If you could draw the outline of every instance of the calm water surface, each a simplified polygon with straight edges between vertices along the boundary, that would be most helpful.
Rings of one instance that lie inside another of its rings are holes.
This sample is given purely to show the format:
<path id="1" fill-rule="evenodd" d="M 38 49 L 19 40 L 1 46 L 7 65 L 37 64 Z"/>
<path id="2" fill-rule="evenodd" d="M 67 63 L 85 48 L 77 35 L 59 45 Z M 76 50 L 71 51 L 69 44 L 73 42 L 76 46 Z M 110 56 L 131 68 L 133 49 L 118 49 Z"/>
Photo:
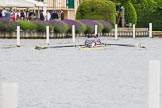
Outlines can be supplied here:
<path id="1" fill-rule="evenodd" d="M 44 50 L 34 50 L 35 45 L 42 45 L 46 41 L 43 39 L 28 39 L 21 39 L 21 48 L 14 48 L 16 41 L 15 39 L 0 39 L 0 47 L 1 45 L 0 54 L 0 82 L 17 82 L 19 85 L 19 108 L 147 108 L 148 89 L 147 85 L 148 79 L 148 64 L 150 60 L 158 60 L 162 61 L 162 38 L 139 38 L 135 39 L 125 38 L 120 38 L 117 40 L 112 39 L 114 38 L 101 37 L 101 40 L 106 43 L 111 43 L 134 44 L 142 43 L 147 49 L 136 48 L 116 46 L 109 46 L 104 50 L 80 51 L 78 47 L 74 48 L 60 48 L 56 49 L 52 48 Z M 49 44 L 53 45 L 70 44 L 72 43 L 72 39 L 51 39 Z M 84 44 L 84 38 L 76 38 L 76 44 Z M 13 47 L 13 48 L 4 49 L 1 47 L 5 47 L 9 45 Z M 162 90 L 162 82 L 161 84 L 161 92 Z M 162 106 L 162 99 L 161 100 L 161 108 Z"/>

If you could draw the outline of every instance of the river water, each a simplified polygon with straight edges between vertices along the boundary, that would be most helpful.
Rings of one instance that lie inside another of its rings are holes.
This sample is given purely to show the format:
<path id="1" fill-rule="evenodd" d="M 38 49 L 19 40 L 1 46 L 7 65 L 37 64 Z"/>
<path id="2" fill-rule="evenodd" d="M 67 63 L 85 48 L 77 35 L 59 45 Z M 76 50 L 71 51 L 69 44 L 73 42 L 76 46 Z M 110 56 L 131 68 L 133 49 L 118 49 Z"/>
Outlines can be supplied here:
<path id="1" fill-rule="evenodd" d="M 134 39 L 128 38 L 120 38 L 117 40 L 107 37 L 101 37 L 101 40 L 105 43 L 111 43 L 134 44 L 141 43 L 148 48 L 144 49 L 136 47 L 108 46 L 103 50 L 97 50 L 81 51 L 78 47 L 66 48 L 56 48 L 58 49 L 51 48 L 43 50 L 34 50 L 35 45 L 42 45 L 46 41 L 43 39 L 21 39 L 21 47 L 17 48 L 15 47 L 16 39 L 0 39 L 0 47 L 1 45 L 0 54 L 0 82 L 17 82 L 19 85 L 19 108 L 147 108 L 148 90 L 148 66 L 150 60 L 158 60 L 162 61 L 162 38 L 138 38 Z M 72 43 L 72 39 L 51 39 L 49 44 L 53 45 L 70 44 Z M 76 44 L 84 44 L 84 38 L 76 38 Z M 1 48 L 9 45 L 13 48 Z M 161 99 L 160 103 L 162 108 L 162 99 Z M 161 84 L 161 92 L 162 90 L 162 82 Z"/>

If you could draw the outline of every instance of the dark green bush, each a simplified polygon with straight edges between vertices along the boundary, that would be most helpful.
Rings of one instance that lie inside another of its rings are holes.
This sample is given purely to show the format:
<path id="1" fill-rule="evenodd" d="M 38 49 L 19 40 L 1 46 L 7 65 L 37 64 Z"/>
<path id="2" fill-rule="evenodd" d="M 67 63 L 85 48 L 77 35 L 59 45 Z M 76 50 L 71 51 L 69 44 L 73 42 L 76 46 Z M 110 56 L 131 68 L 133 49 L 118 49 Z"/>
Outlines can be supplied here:
<path id="1" fill-rule="evenodd" d="M 72 25 L 75 25 L 75 31 L 77 34 L 82 33 L 84 33 L 86 30 L 86 25 L 79 21 L 75 20 L 66 19 L 62 21 L 67 24 L 68 24 L 69 28 L 68 33 L 72 33 Z"/>
<path id="2" fill-rule="evenodd" d="M 113 27 L 113 25 L 109 22 L 102 20 L 98 21 L 103 24 L 104 28 L 103 27 L 102 33 L 106 33 L 110 32 L 110 31 Z"/>
<path id="3" fill-rule="evenodd" d="M 125 10 L 125 17 L 126 23 L 131 23 L 136 24 L 137 22 L 137 14 L 135 9 L 133 5 L 130 0 L 127 1 L 123 3 Z"/>
<path id="4" fill-rule="evenodd" d="M 36 26 L 36 31 L 41 32 L 45 32 L 46 30 L 46 25 L 41 23 L 36 23 L 37 27 Z"/>
<path id="5" fill-rule="evenodd" d="M 27 31 L 30 30 L 28 31 L 36 30 L 36 24 L 30 21 L 22 20 L 17 20 L 17 22 L 20 26 L 21 29 L 25 31 Z"/>
<path id="6" fill-rule="evenodd" d="M 9 21 L 5 18 L 0 18 L 0 31 L 6 32 L 4 31 L 11 32 L 12 32 L 16 30 L 16 26 L 17 26 L 16 22 L 11 22 Z"/>
<path id="7" fill-rule="evenodd" d="M 81 25 L 82 29 L 82 33 L 86 33 L 85 32 L 87 29 L 87 25 L 79 21 L 78 21 Z"/>
<path id="8" fill-rule="evenodd" d="M 0 31 L 6 31 L 6 25 L 4 23 L 0 22 Z"/>
<path id="9" fill-rule="evenodd" d="M 94 28 L 91 26 L 87 25 L 87 30 L 86 28 L 85 34 L 90 34 L 94 32 Z"/>
<path id="10" fill-rule="evenodd" d="M 151 14 L 151 18 L 149 17 L 151 21 L 150 21 L 147 25 L 148 28 L 149 23 L 152 23 L 153 25 L 153 30 L 160 31 L 162 31 L 162 18 L 161 20 L 162 16 L 162 10 L 161 9 L 157 9 L 156 12 L 155 12 Z M 151 19 L 152 19 L 153 20 L 151 20 Z"/>
<path id="11" fill-rule="evenodd" d="M 81 21 L 81 22 L 87 25 L 87 30 L 85 31 L 86 35 L 88 33 L 89 34 L 90 33 L 94 33 L 95 31 L 95 25 L 98 25 L 98 30 L 97 28 L 98 32 L 102 32 L 103 28 L 104 30 L 104 25 L 103 27 L 102 23 L 98 22 L 100 21 L 86 19 L 83 19 L 79 21 Z"/>
<path id="12" fill-rule="evenodd" d="M 66 33 L 71 29 L 69 29 L 71 25 L 72 23 L 73 25 L 75 21 L 76 29 L 76 33 L 83 33 L 90 34 L 95 32 L 95 25 L 98 25 L 98 33 L 105 32 L 109 32 L 112 28 L 112 24 L 106 21 L 102 20 L 91 20 L 87 19 L 77 20 L 67 20 L 64 22 L 63 22 L 64 21 L 38 21 L 40 20 L 32 21 L 28 22 L 30 21 L 19 20 L 16 22 L 11 22 L 5 19 L 4 20 L 0 19 L 0 31 L 6 32 L 4 31 L 10 32 L 15 31 L 17 26 L 19 25 L 21 29 L 25 31 L 25 30 L 30 31 L 34 30 L 38 32 L 45 32 L 46 30 L 46 26 L 50 26 L 49 27 L 51 31 L 53 27 L 54 28 L 54 32 L 57 33 Z M 66 22 L 68 22 L 70 25 L 69 25 L 66 23 L 65 22 Z"/>
<path id="13" fill-rule="evenodd" d="M 49 30 L 52 31 L 53 30 L 53 26 L 48 22 L 50 21 L 43 21 L 37 20 L 32 22 L 36 24 L 36 31 L 41 32 L 45 32 L 46 30 L 46 26 L 49 26 Z"/>
<path id="14" fill-rule="evenodd" d="M 6 27 L 7 27 L 6 30 L 7 32 L 11 32 L 15 31 L 17 26 L 16 26 L 15 22 L 11 22 L 7 24 Z"/>
<path id="15" fill-rule="evenodd" d="M 100 22 L 98 21 L 94 21 L 97 22 L 98 26 L 97 31 L 98 33 L 102 33 L 103 29 L 104 29 L 104 25 Z"/>
<path id="16" fill-rule="evenodd" d="M 115 24 L 116 20 L 116 9 L 114 3 L 110 1 L 104 0 L 86 0 L 82 2 L 79 6 L 77 10 L 76 17 L 76 19 L 84 19 L 99 20 L 105 20 L 110 22 L 114 24 Z"/>
<path id="17" fill-rule="evenodd" d="M 51 24 L 50 25 L 54 28 L 54 32 L 57 33 L 67 33 L 69 29 L 69 26 L 65 23 L 63 21 L 59 21 L 53 20 L 54 21 L 50 20 L 52 21 L 47 22 Z"/>
<path id="18" fill-rule="evenodd" d="M 152 3 L 151 4 L 149 0 L 141 0 L 141 1 L 137 3 L 138 2 L 134 3 L 134 4 L 137 14 L 138 18 L 137 16 L 138 20 L 137 18 L 137 23 L 136 27 L 147 27 L 148 29 L 149 23 L 152 23 L 153 25 L 153 30 L 162 30 L 162 19 L 161 21 L 162 15 L 162 9 L 158 6 L 160 6 L 160 2 L 162 1 L 159 0 L 159 1 L 155 6 L 154 2 Z"/>

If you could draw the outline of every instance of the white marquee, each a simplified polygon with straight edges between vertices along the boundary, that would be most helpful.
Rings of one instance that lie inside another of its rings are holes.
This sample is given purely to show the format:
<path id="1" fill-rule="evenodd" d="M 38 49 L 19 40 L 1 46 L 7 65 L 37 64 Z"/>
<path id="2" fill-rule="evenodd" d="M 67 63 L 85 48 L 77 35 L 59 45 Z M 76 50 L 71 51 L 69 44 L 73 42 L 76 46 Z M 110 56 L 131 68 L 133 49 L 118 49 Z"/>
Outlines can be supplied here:
<path id="1" fill-rule="evenodd" d="M 0 6 L 7 7 L 35 7 L 35 4 L 27 1 L 25 0 L 0 0 Z"/>

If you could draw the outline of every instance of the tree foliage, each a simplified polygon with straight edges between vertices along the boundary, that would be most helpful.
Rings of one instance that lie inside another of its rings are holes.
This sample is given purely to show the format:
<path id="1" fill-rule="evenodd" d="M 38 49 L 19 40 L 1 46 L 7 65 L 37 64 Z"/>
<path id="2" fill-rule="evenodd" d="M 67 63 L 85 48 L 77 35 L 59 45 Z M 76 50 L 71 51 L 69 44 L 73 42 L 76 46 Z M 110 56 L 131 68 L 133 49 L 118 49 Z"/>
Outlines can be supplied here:
<path id="1" fill-rule="evenodd" d="M 116 20 L 116 10 L 115 5 L 112 1 L 102 0 L 86 0 L 82 2 L 79 6 L 77 10 L 76 17 L 76 19 L 85 19 L 100 20 L 105 20 L 110 22 L 114 24 L 115 24 Z"/>
<path id="2" fill-rule="evenodd" d="M 118 11 L 122 8 L 120 7 L 123 6 L 125 7 L 125 16 L 126 20 L 128 23 L 131 22 L 137 22 L 136 25 L 136 27 L 148 27 L 148 23 L 152 22 L 153 24 L 153 30 L 162 30 L 162 19 L 161 21 L 162 15 L 162 0 L 105 0 L 108 1 L 112 1 L 116 6 L 116 12 L 120 12 Z M 126 5 L 127 3 L 131 5 Z M 101 0 L 97 0 L 99 1 Z M 137 17 L 137 21 L 136 19 Z"/>
<path id="3" fill-rule="evenodd" d="M 136 24 L 137 22 L 137 14 L 135 9 L 132 3 L 128 0 L 124 2 L 123 5 L 125 9 L 125 17 L 126 23 L 131 23 Z"/>

